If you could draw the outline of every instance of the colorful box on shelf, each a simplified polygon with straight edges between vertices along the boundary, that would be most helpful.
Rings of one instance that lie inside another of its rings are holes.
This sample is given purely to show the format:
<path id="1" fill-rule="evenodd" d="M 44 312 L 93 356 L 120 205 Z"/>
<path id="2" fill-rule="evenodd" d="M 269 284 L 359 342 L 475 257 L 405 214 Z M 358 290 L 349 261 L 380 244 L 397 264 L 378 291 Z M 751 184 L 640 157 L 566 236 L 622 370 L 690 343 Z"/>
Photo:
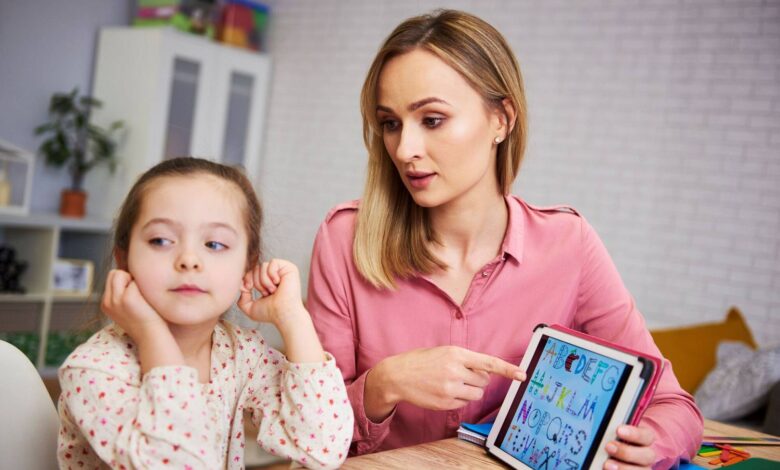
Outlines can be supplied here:
<path id="1" fill-rule="evenodd" d="M 139 1 L 135 17 L 132 22 L 133 26 L 142 27 L 172 26 L 185 32 L 206 36 L 213 39 L 215 34 L 216 19 L 218 15 L 218 9 L 213 1 L 197 0 L 152 0 L 148 1 Z"/>
<path id="2" fill-rule="evenodd" d="M 179 10 L 180 0 L 138 0 L 137 4 L 136 15 L 133 21 L 133 25 L 142 27 L 151 26 L 161 26 L 170 25 L 172 18 Z"/>
<path id="3" fill-rule="evenodd" d="M 243 48 L 259 51 L 264 50 L 264 34 L 267 28 L 269 12 L 269 7 L 259 2 L 248 0 L 228 0 L 222 7 L 219 27 L 218 40 L 223 43 Z"/>

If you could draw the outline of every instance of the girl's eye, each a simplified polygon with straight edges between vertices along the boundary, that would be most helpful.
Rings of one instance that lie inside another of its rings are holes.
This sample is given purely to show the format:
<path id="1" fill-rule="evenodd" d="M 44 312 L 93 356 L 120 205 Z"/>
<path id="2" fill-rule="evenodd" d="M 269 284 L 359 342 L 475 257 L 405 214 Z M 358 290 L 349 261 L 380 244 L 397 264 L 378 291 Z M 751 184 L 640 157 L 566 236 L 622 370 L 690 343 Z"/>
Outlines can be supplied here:
<path id="1" fill-rule="evenodd" d="M 219 251 L 224 250 L 228 248 L 227 245 L 224 244 L 220 242 L 214 241 L 209 241 L 207 242 L 206 242 L 205 246 L 212 250 Z"/>
<path id="2" fill-rule="evenodd" d="M 400 126 L 399 122 L 396 120 L 388 119 L 381 122 L 382 127 L 385 132 L 392 132 L 398 129 Z"/>
<path id="3" fill-rule="evenodd" d="M 445 118 L 439 117 L 426 117 L 424 118 L 423 119 L 423 125 L 427 127 L 432 129 L 438 127 L 444 119 Z"/>
<path id="4" fill-rule="evenodd" d="M 159 237 L 157 237 L 149 240 L 149 244 L 157 246 L 168 246 L 172 244 L 173 243 L 171 240 Z"/>

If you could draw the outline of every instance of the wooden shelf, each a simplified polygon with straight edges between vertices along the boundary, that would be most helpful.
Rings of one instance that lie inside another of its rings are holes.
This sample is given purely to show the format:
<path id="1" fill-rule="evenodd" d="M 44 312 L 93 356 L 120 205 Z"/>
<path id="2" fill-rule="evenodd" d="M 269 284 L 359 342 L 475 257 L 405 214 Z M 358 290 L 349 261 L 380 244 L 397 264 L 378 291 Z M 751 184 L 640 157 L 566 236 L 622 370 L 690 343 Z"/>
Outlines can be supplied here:
<path id="1" fill-rule="evenodd" d="M 55 227 L 66 230 L 76 230 L 84 232 L 91 232 L 108 233 L 112 228 L 112 221 L 103 218 L 95 217 L 87 217 L 83 219 L 78 219 L 63 217 L 55 213 L 31 213 L 27 215 L 11 214 L 6 214 L 0 213 L 0 226 L 6 227 L 25 228 L 42 228 L 46 229 Z"/>
<path id="2" fill-rule="evenodd" d="M 95 302 L 99 303 L 101 300 L 101 294 L 79 295 L 72 295 L 54 294 L 52 301 L 56 303 L 84 303 Z"/>
<path id="3" fill-rule="evenodd" d="M 10 294 L 0 293 L 0 304 L 5 303 L 26 303 L 45 302 L 49 296 L 45 293 L 37 293 L 15 294 Z"/>

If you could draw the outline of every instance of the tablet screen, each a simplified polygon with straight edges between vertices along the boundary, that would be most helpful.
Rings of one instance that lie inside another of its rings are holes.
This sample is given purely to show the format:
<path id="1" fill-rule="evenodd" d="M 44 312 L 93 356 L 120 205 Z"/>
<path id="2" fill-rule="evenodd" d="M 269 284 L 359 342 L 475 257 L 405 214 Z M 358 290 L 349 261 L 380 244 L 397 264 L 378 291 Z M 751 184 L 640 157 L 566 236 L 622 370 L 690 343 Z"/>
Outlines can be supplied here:
<path id="1" fill-rule="evenodd" d="M 587 468 L 597 451 L 596 445 L 601 439 L 632 369 L 630 365 L 543 334 L 527 369 L 529 378 L 520 385 L 495 442 L 500 449 L 532 468 Z"/>

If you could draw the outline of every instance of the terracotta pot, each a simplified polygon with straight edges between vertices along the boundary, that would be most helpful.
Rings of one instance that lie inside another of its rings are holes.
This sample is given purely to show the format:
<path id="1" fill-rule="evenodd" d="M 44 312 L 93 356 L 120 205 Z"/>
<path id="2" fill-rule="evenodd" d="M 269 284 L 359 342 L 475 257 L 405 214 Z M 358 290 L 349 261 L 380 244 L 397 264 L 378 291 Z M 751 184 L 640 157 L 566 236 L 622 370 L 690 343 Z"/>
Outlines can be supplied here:
<path id="1" fill-rule="evenodd" d="M 84 218 L 86 211 L 86 207 L 87 193 L 79 190 L 64 189 L 61 194 L 60 214 L 65 217 Z"/>

